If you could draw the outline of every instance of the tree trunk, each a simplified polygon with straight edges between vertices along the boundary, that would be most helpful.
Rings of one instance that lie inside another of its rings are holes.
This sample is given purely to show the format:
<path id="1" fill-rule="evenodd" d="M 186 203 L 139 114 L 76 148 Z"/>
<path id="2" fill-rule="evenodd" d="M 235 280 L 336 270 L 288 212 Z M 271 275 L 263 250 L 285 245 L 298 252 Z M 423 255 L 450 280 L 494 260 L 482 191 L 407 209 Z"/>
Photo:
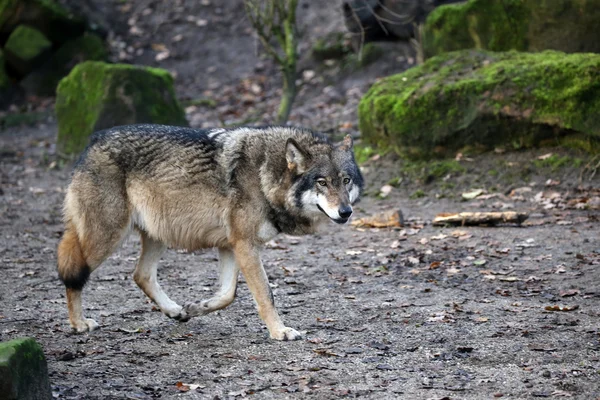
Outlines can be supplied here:
<path id="1" fill-rule="evenodd" d="M 289 70 L 284 70 L 282 67 L 283 81 L 283 87 L 282 96 L 277 117 L 277 124 L 285 125 L 288 119 L 291 112 L 292 105 L 295 99 L 296 95 L 296 86 L 295 82 L 296 78 L 296 70 L 294 65 L 293 69 Z"/>
<path id="2" fill-rule="evenodd" d="M 289 12 L 283 24 L 285 43 L 283 50 L 285 54 L 284 63 L 281 67 L 283 78 L 283 91 L 277 118 L 277 122 L 282 125 L 286 123 L 289 117 L 293 103 L 295 99 L 297 91 L 296 84 L 297 45 L 295 26 L 296 20 L 295 16 L 296 2 L 292 0 Z"/>

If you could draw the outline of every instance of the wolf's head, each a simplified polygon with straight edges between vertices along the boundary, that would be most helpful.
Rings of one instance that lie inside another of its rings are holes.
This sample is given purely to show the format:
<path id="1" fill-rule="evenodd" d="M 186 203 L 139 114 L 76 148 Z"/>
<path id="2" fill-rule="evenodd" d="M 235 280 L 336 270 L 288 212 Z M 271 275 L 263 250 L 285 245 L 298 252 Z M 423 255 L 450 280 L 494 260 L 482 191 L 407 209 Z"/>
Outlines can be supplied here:
<path id="1" fill-rule="evenodd" d="M 286 146 L 286 157 L 288 168 L 293 175 L 293 184 L 289 191 L 293 196 L 294 206 L 300 209 L 301 214 L 312 219 L 325 215 L 335 222 L 342 224 L 347 222 L 353 211 L 352 205 L 358 200 L 363 188 L 363 178 L 355 161 L 352 147 L 353 143 L 350 136 L 346 136 L 340 144 L 334 145 L 323 143 L 308 147 L 304 147 L 292 138 L 288 139 Z"/>

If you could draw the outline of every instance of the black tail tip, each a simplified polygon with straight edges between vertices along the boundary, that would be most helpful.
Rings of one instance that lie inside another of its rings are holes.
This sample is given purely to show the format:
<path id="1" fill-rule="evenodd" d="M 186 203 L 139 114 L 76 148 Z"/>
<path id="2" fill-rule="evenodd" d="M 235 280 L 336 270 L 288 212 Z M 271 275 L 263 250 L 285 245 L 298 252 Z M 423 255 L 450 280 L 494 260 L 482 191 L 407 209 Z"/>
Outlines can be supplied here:
<path id="1" fill-rule="evenodd" d="M 77 270 L 71 273 L 61 274 L 59 270 L 59 278 L 68 289 L 78 290 L 82 290 L 88 280 L 91 273 L 91 269 L 88 265 L 84 265 Z"/>

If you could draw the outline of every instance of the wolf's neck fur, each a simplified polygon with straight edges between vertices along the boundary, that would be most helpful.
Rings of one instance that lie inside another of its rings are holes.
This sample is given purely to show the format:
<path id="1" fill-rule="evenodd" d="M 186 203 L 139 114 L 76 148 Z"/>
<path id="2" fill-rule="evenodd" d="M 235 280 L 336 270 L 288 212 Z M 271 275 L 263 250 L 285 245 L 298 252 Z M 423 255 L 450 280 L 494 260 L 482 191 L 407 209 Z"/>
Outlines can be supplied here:
<path id="1" fill-rule="evenodd" d="M 300 210 L 295 207 L 293 196 L 290 199 L 290 191 L 293 185 L 292 176 L 292 171 L 286 170 L 280 178 L 275 182 L 279 183 L 274 187 L 264 183 L 269 182 L 269 178 L 261 174 L 262 185 L 262 191 L 267 201 L 269 208 L 267 211 L 267 217 L 280 233 L 284 233 L 292 235 L 302 235 L 314 233 L 317 225 L 314 220 L 301 215 Z M 272 175 L 270 179 L 276 179 Z"/>

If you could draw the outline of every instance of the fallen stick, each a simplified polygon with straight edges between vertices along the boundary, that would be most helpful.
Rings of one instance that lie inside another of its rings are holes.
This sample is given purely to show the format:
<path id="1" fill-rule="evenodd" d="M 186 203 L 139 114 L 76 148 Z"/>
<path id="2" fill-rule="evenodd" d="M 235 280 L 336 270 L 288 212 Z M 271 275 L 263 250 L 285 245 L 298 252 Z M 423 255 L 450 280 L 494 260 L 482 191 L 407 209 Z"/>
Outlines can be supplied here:
<path id="1" fill-rule="evenodd" d="M 499 223 L 514 223 L 519 225 L 528 218 L 528 213 L 509 211 L 511 212 L 472 212 L 450 213 L 442 213 L 437 215 L 434 219 L 432 223 L 434 226 L 455 225 L 465 226 L 470 225 L 495 225 Z"/>
<path id="2" fill-rule="evenodd" d="M 403 215 L 401 210 L 392 210 L 390 211 L 382 212 L 370 217 L 362 218 L 351 222 L 352 225 L 359 228 L 379 228 L 398 227 L 402 227 L 404 223 Z"/>

